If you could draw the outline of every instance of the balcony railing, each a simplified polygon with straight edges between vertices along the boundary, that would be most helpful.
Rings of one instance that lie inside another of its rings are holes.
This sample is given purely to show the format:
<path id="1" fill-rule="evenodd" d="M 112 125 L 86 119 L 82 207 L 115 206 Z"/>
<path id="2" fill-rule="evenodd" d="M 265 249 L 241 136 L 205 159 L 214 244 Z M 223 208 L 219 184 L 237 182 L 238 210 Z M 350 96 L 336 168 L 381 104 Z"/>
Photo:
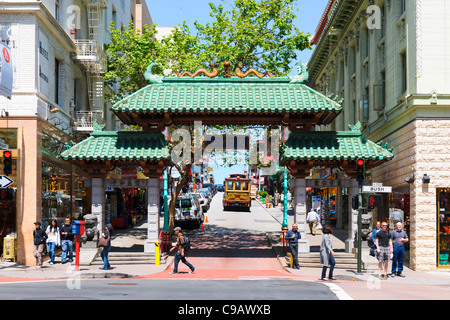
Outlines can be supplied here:
<path id="1" fill-rule="evenodd" d="M 101 9 L 106 9 L 108 1 L 106 0 L 83 0 L 83 4 L 87 6 L 91 6 L 93 5 L 97 6 L 97 4 L 100 8 Z"/>
<path id="2" fill-rule="evenodd" d="M 106 72 L 107 62 L 107 57 L 105 53 L 101 47 L 95 40 L 74 40 L 77 47 L 77 53 L 74 59 L 79 61 L 84 64 L 92 68 L 92 67 L 99 72 Z"/>
<path id="3" fill-rule="evenodd" d="M 74 129 L 78 131 L 85 131 L 92 132 L 94 129 L 94 122 L 97 122 L 99 124 L 104 124 L 105 122 L 102 111 L 76 111 L 75 114 L 76 123 Z"/>

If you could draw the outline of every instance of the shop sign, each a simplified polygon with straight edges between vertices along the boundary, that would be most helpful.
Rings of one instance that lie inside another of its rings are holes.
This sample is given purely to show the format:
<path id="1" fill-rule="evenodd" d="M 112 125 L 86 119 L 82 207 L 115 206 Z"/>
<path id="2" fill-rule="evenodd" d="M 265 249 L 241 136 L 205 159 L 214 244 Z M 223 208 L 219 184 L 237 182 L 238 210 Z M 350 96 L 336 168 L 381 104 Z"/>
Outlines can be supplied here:
<path id="1" fill-rule="evenodd" d="M 312 209 L 319 209 L 321 205 L 321 196 L 313 196 L 312 199 Z"/>
<path id="2" fill-rule="evenodd" d="M 347 180 L 339 179 L 306 179 L 306 187 L 315 188 L 334 188 L 338 187 L 349 188 L 354 186 L 354 184 L 351 180 L 345 179 Z"/>
<path id="3" fill-rule="evenodd" d="M 108 188 L 145 188 L 149 186 L 149 183 L 150 179 L 106 179 L 105 182 L 105 187 Z"/>

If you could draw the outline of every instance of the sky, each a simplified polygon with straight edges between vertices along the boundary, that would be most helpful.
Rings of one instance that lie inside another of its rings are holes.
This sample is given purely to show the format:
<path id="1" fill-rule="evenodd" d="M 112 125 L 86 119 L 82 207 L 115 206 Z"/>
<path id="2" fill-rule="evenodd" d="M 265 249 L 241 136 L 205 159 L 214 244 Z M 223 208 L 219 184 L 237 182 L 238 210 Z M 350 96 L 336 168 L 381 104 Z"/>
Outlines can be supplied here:
<path id="1" fill-rule="evenodd" d="M 209 14 L 210 10 L 209 3 L 211 2 L 217 5 L 222 4 L 226 10 L 230 10 L 234 0 L 145 0 L 153 20 L 157 26 L 168 27 L 179 25 L 185 19 L 191 31 L 195 32 L 194 21 L 204 24 L 211 21 Z M 293 24 L 304 33 L 314 34 L 320 19 L 326 7 L 328 0 L 297 0 L 295 5 L 297 18 Z M 222 183 L 225 177 L 228 177 L 230 173 L 242 173 L 246 165 L 239 165 L 228 167 L 220 167 L 211 163 L 214 169 L 214 175 L 216 183 Z M 298 53 L 298 58 L 304 63 L 308 62 L 313 52 L 312 48 Z M 294 61 L 291 66 L 293 66 L 298 61 Z M 298 73 L 293 71 L 292 75 Z"/>

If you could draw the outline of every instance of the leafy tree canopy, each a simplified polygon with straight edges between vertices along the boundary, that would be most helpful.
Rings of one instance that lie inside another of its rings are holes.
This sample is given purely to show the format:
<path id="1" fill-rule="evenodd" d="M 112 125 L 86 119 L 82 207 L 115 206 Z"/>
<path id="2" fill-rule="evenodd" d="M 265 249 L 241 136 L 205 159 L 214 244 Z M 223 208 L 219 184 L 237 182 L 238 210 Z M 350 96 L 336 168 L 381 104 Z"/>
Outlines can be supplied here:
<path id="1" fill-rule="evenodd" d="M 201 68 L 210 70 L 214 67 L 221 73 L 224 61 L 230 61 L 233 72 L 240 67 L 244 72 L 252 67 L 262 73 L 266 71 L 279 76 L 286 75 L 291 71 L 289 64 L 297 59 L 297 51 L 310 48 L 309 39 L 310 34 L 305 34 L 294 26 L 295 15 L 294 10 L 295 0 L 235 0 L 234 5 L 228 12 L 223 5 L 209 4 L 212 21 L 203 25 L 195 20 L 195 33 L 191 32 L 185 21 L 174 29 L 171 35 L 160 40 L 156 40 L 156 25 L 144 26 L 143 32 L 135 31 L 132 23 L 122 30 L 111 25 L 111 42 L 106 49 L 108 60 L 108 70 L 105 76 L 105 82 L 115 91 L 106 97 L 117 101 L 148 84 L 144 77 L 145 70 L 153 60 L 158 65 L 152 70 L 155 75 L 172 74 L 176 71 L 181 72 L 188 71 L 192 73 Z"/>

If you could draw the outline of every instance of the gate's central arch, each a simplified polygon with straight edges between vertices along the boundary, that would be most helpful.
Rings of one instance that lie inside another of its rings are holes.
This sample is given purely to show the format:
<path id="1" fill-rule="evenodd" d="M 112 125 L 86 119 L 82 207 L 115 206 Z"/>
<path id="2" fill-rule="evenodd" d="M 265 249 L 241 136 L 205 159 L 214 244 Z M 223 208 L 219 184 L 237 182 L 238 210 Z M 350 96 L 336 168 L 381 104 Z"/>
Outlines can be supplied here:
<path id="1" fill-rule="evenodd" d="M 152 74 L 150 65 L 145 75 L 150 84 L 113 105 L 112 110 L 125 124 L 142 126 L 144 132 L 105 132 L 98 130 L 93 133 L 91 137 L 64 152 L 61 157 L 86 169 L 92 175 L 92 211 L 103 221 L 104 180 L 108 171 L 117 166 L 125 166 L 138 165 L 144 168 L 144 173 L 149 178 L 148 195 L 148 215 L 149 227 L 146 251 L 150 252 L 154 251 L 154 241 L 158 238 L 159 224 L 158 208 L 159 196 L 159 180 L 164 170 L 171 162 L 168 144 L 161 132 L 172 125 L 193 125 L 195 121 L 200 121 L 205 125 L 274 125 L 290 128 L 290 138 L 280 147 L 280 164 L 288 167 L 294 179 L 296 221 L 302 234 L 302 241 L 306 241 L 306 187 L 310 169 L 319 166 L 335 167 L 346 173 L 347 180 L 346 185 L 354 193 L 357 189 L 353 178 L 356 160 L 362 158 L 366 160 L 367 170 L 394 157 L 390 151 L 362 137 L 359 126 L 352 127 L 350 132 L 333 132 L 315 131 L 317 126 L 330 124 L 342 111 L 341 104 L 313 90 L 306 85 L 308 77 L 306 69 L 300 65 L 300 75 L 292 77 L 265 77 L 253 71 L 256 76 L 246 77 L 241 73 L 232 76 L 225 64 L 225 74 L 219 77 L 216 73 L 208 76 L 168 77 L 157 76 Z M 348 244 L 350 250 L 356 222 L 355 214 L 352 210 Z M 303 251 L 309 251 L 309 244 L 305 242 L 299 248 Z"/>

